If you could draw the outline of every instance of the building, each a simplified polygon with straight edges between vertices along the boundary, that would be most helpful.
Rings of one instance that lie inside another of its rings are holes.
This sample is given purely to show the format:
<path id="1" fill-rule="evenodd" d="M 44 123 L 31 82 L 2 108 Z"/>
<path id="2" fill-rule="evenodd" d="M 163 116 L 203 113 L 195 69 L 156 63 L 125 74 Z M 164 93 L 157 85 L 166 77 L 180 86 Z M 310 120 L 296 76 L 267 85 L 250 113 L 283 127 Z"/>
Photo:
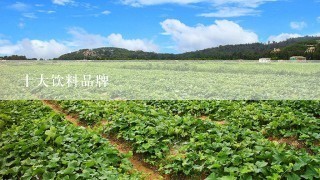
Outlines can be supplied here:
<path id="1" fill-rule="evenodd" d="M 294 56 L 290 57 L 290 60 L 294 61 L 305 62 L 306 61 L 306 57 L 300 56 Z"/>
<path id="2" fill-rule="evenodd" d="M 271 62 L 271 58 L 260 58 L 259 61 L 261 63 L 267 63 Z"/>
<path id="3" fill-rule="evenodd" d="M 304 52 L 307 53 L 314 53 L 316 49 L 314 46 L 312 46 L 308 47 L 308 49 Z"/>
<path id="4" fill-rule="evenodd" d="M 274 48 L 271 52 L 272 53 L 280 53 L 281 51 L 282 50 L 278 48 Z"/>

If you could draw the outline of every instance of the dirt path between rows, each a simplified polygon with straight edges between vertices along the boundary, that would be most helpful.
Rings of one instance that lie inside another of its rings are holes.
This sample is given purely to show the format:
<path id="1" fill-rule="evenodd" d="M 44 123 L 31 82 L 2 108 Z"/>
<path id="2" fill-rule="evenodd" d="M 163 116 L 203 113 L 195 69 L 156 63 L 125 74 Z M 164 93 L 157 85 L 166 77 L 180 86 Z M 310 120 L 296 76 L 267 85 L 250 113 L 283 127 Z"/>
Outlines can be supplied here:
<path id="1" fill-rule="evenodd" d="M 150 168 L 150 166 L 146 163 L 142 161 L 140 156 L 136 154 L 132 154 L 134 155 L 129 159 L 132 164 L 134 169 L 142 173 L 143 175 L 148 180 L 170 179 L 169 178 L 168 176 L 163 176 L 159 173 L 157 172 L 155 168 Z M 85 125 L 80 123 L 77 118 L 71 115 L 69 115 L 62 110 L 60 106 L 51 101 L 46 100 L 42 100 L 42 101 L 45 105 L 50 107 L 51 109 L 57 113 L 65 115 L 65 119 L 72 123 L 76 126 L 81 126 L 87 128 Z M 107 139 L 108 139 L 111 144 L 121 153 L 127 153 L 131 151 L 131 147 L 127 143 L 117 139 L 113 137 L 108 137 L 104 135 L 102 136 Z"/>

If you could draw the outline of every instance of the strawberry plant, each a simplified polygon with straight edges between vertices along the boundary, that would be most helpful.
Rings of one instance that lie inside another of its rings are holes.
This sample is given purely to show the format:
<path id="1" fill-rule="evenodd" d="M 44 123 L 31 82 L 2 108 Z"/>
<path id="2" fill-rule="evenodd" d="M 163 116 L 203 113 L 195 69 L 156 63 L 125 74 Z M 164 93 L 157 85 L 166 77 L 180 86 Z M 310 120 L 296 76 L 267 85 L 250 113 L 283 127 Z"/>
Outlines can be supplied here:
<path id="1" fill-rule="evenodd" d="M 24 107 L 24 108 L 15 124 L 1 132 L 0 137 L 0 179 L 98 179 L 140 179 L 140 175 L 132 170 L 130 162 L 125 156 L 120 154 L 115 148 L 110 145 L 108 141 L 96 134 L 88 131 L 82 128 L 78 128 L 64 121 L 62 117 L 51 111 L 46 108 L 47 112 L 37 111 L 41 116 L 36 117 L 34 109 L 45 107 L 40 102 L 21 101 L 17 102 L 0 102 L 1 107 L 9 107 L 1 111 L 9 111 L 16 104 L 17 107 Z M 6 113 L 10 115 L 15 115 L 8 112 Z"/>

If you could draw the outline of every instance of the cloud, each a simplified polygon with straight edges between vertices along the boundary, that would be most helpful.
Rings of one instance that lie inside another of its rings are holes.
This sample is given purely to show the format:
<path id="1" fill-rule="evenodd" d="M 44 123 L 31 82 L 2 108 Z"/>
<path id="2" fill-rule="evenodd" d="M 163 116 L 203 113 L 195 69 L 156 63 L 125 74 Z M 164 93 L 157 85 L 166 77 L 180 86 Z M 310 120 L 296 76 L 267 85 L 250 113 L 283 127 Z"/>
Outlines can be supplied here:
<path id="1" fill-rule="evenodd" d="M 102 14 L 107 15 L 109 15 L 111 12 L 107 10 L 106 10 L 102 12 Z"/>
<path id="2" fill-rule="evenodd" d="M 43 7 L 45 5 L 43 4 L 35 4 L 36 7 Z"/>
<path id="3" fill-rule="evenodd" d="M 52 3 L 55 4 L 64 6 L 65 5 L 71 3 L 73 3 L 73 0 L 52 0 Z"/>
<path id="4" fill-rule="evenodd" d="M 80 7 L 84 8 L 88 10 L 97 9 L 100 7 L 92 5 L 91 4 L 86 2 L 82 2 L 71 0 L 52 0 L 52 3 L 58 5 L 62 6 L 69 5 L 73 7 Z"/>
<path id="5" fill-rule="evenodd" d="M 274 2 L 278 0 L 211 0 L 215 6 L 231 5 L 236 5 L 242 7 L 256 8 L 265 3 L 270 2 Z"/>
<path id="6" fill-rule="evenodd" d="M 150 52 L 158 52 L 158 46 L 154 45 L 152 41 L 137 39 L 127 39 L 129 40 L 123 39 L 123 38 L 121 34 L 112 34 L 108 36 L 108 42 L 111 46 L 128 49 L 129 50 L 140 50 Z"/>
<path id="7" fill-rule="evenodd" d="M 70 28 L 67 32 L 71 35 L 71 39 L 68 41 L 63 41 L 59 42 L 53 39 L 48 41 L 24 39 L 15 43 L 11 43 L 10 41 L 0 37 L 0 55 L 25 55 L 29 58 L 44 58 L 49 59 L 53 58 L 58 57 L 63 54 L 80 49 L 89 49 L 110 46 L 129 49 L 130 50 L 156 51 L 158 51 L 158 47 L 152 41 L 139 39 L 124 39 L 121 34 L 111 34 L 107 37 L 97 34 L 91 34 L 80 28 Z"/>
<path id="8" fill-rule="evenodd" d="M 10 41 L 9 40 L 1 39 L 0 40 L 0 45 L 6 45 L 10 44 Z"/>
<path id="9" fill-rule="evenodd" d="M 23 13 L 22 16 L 26 18 L 33 19 L 37 19 L 38 17 L 33 13 Z"/>
<path id="10" fill-rule="evenodd" d="M 19 24 L 18 22 L 18 26 L 21 30 L 22 29 L 25 27 L 25 23 L 24 22 L 20 22 Z"/>
<path id="11" fill-rule="evenodd" d="M 273 2 L 278 0 L 121 0 L 122 3 L 126 5 L 130 5 L 135 7 L 146 6 L 156 5 L 165 4 L 179 4 L 184 5 L 189 4 L 206 3 L 211 4 L 215 6 L 234 5 L 244 7 L 248 7 L 255 8 L 267 2 Z"/>
<path id="12" fill-rule="evenodd" d="M 310 36 L 313 36 L 320 37 L 320 33 L 315 33 Z"/>
<path id="13" fill-rule="evenodd" d="M 153 5 L 168 4 L 177 4 L 181 5 L 196 4 L 201 4 L 199 3 L 205 4 L 212 9 L 212 7 L 216 9 L 216 11 L 214 12 L 205 13 L 199 14 L 199 16 L 208 17 L 215 17 L 222 18 L 220 17 L 226 18 L 233 17 L 248 16 L 259 15 L 261 11 L 256 10 L 259 6 L 265 3 L 279 1 L 277 0 L 121 0 L 122 4 L 129 5 L 135 7 L 149 6 Z"/>
<path id="14" fill-rule="evenodd" d="M 203 0 L 121 0 L 122 3 L 126 5 L 129 5 L 134 7 L 149 6 L 153 5 L 168 4 L 193 4 L 205 1 Z"/>
<path id="15" fill-rule="evenodd" d="M 84 29 L 76 27 L 77 28 L 73 28 L 69 29 L 68 33 L 72 35 L 72 40 L 67 42 L 68 46 L 74 47 L 79 49 L 86 48 L 96 48 L 109 46 L 121 48 L 125 48 L 129 50 L 133 50 L 154 51 L 158 51 L 158 47 L 150 41 L 146 40 L 138 39 L 124 39 L 121 34 L 117 34 L 113 33 L 106 37 L 98 34 L 91 34 L 85 31 Z"/>
<path id="16" fill-rule="evenodd" d="M 306 26 L 307 28 L 307 23 L 303 22 L 303 21 L 299 22 L 292 22 L 290 23 L 290 27 L 295 30 L 301 30 L 305 28 Z"/>
<path id="17" fill-rule="evenodd" d="M 92 13 L 94 14 L 81 14 L 73 15 L 70 17 L 77 18 L 92 17 L 96 17 L 94 18 L 100 17 L 101 14 L 97 13 Z"/>
<path id="18" fill-rule="evenodd" d="M 68 29 L 68 33 L 72 36 L 72 40 L 68 42 L 68 46 L 71 46 L 77 48 L 95 48 L 107 46 L 108 42 L 108 38 L 98 34 L 93 34 L 87 33 L 84 29 L 76 27 Z"/>
<path id="19" fill-rule="evenodd" d="M 318 17 L 317 18 L 317 22 L 320 23 L 320 16 Z"/>
<path id="20" fill-rule="evenodd" d="M 291 38 L 296 38 L 305 36 L 307 35 L 298 34 L 282 33 L 278 35 L 273 35 L 268 38 L 268 42 L 269 41 L 273 42 L 271 41 L 279 42 L 284 41 Z M 309 36 L 320 37 L 320 33 L 312 33 L 314 34 L 309 34 Z"/>
<path id="21" fill-rule="evenodd" d="M 30 7 L 30 6 L 24 3 L 21 2 L 17 2 L 9 6 L 8 7 L 8 8 L 13 9 L 17 11 L 27 11 Z"/>
<path id="22" fill-rule="evenodd" d="M 61 55 L 70 51 L 70 49 L 65 45 L 56 41 L 56 40 L 43 41 L 39 40 L 35 40 L 23 39 L 24 40 L 18 42 L 15 44 L 13 44 L 6 40 L 6 44 L 1 45 L 0 48 L 0 54 L 6 55 L 10 55 L 14 54 L 19 55 L 24 55 L 28 57 L 29 58 L 48 58 L 46 59 L 57 57 Z"/>
<path id="23" fill-rule="evenodd" d="M 56 11 L 50 10 L 38 10 L 38 12 L 42 13 L 51 14 L 56 13 Z"/>
<path id="24" fill-rule="evenodd" d="M 220 9 L 216 12 L 210 13 L 203 13 L 198 16 L 206 17 L 210 17 L 225 18 L 233 17 L 248 16 L 252 16 L 257 15 L 261 12 L 251 8 L 233 7 L 221 7 L 223 8 L 218 8 Z"/>
<path id="25" fill-rule="evenodd" d="M 220 45 L 234 44 L 238 44 L 251 43 L 258 42 L 258 36 L 254 33 L 250 31 L 244 29 L 239 25 L 231 21 L 225 20 L 216 20 L 214 24 L 207 26 L 200 24 L 194 27 L 190 27 L 182 23 L 178 20 L 174 19 L 168 19 L 160 23 L 165 32 L 166 35 L 170 35 L 176 44 L 175 49 L 181 52 L 199 50 L 207 48 L 216 47 Z"/>
<path id="26" fill-rule="evenodd" d="M 9 55 L 18 54 L 16 53 L 19 49 L 19 46 L 17 45 L 1 45 L 0 48 L 0 55 Z"/>
<path id="27" fill-rule="evenodd" d="M 269 37 L 268 40 L 269 41 L 274 42 L 272 41 L 279 42 L 284 41 L 291 38 L 303 37 L 301 36 L 303 35 L 297 34 L 281 33 L 281 34 L 274 36 L 274 35 Z"/>

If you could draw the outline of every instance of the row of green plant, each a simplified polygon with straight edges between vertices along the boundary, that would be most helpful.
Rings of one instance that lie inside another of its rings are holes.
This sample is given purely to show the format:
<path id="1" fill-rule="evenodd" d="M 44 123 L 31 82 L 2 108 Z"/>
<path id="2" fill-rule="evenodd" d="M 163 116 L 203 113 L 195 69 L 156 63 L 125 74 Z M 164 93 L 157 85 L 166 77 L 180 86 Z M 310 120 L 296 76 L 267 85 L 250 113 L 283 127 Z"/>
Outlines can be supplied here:
<path id="1" fill-rule="evenodd" d="M 240 128 L 247 128 L 251 130 L 263 132 L 263 133 L 266 138 L 271 137 L 276 137 L 280 138 L 287 137 L 292 137 L 298 139 L 315 153 L 319 153 L 320 151 L 319 145 L 320 133 L 320 121 L 318 117 L 320 110 L 320 101 L 178 101 L 174 102 L 166 101 L 161 102 L 157 101 L 150 101 L 147 103 L 157 108 L 164 108 L 168 111 L 174 114 L 189 114 L 197 117 L 202 116 L 208 116 L 211 120 L 218 121 L 224 120 L 237 126 Z"/>
<path id="2" fill-rule="evenodd" d="M 0 101 L 0 120 L 1 124 L 0 143 L 0 179 L 141 179 L 140 175 L 132 169 L 132 165 L 128 159 L 129 155 L 119 153 L 107 140 L 100 136 L 83 128 L 74 126 L 66 121 L 62 116 L 55 113 L 50 108 L 46 107 L 39 101 Z"/>
<path id="3" fill-rule="evenodd" d="M 71 114 L 77 116 L 79 121 L 88 125 L 92 125 L 98 123 L 96 122 L 100 122 L 104 117 L 105 119 L 104 107 L 98 104 L 98 102 L 96 105 L 95 101 L 58 101 L 58 103 L 60 106 L 66 113 Z"/>
<path id="4" fill-rule="evenodd" d="M 143 154 L 146 161 L 157 166 L 166 173 L 171 174 L 191 176 L 202 174 L 209 175 L 208 178 L 219 178 L 262 179 L 302 179 L 320 178 L 320 158 L 318 154 L 310 154 L 304 149 L 296 149 L 287 145 L 269 141 L 266 137 L 273 136 L 297 136 L 299 140 L 304 140 L 315 153 L 319 150 L 314 143 L 319 132 L 319 120 L 307 113 L 288 106 L 279 105 L 275 107 L 274 102 L 254 101 L 109 101 L 78 101 L 74 104 L 99 107 L 104 109 L 100 118 L 109 121 L 102 127 L 105 134 L 114 134 L 131 143 L 134 151 Z M 222 125 L 219 121 L 225 121 Z M 311 137 L 305 137 L 311 133 Z"/>

